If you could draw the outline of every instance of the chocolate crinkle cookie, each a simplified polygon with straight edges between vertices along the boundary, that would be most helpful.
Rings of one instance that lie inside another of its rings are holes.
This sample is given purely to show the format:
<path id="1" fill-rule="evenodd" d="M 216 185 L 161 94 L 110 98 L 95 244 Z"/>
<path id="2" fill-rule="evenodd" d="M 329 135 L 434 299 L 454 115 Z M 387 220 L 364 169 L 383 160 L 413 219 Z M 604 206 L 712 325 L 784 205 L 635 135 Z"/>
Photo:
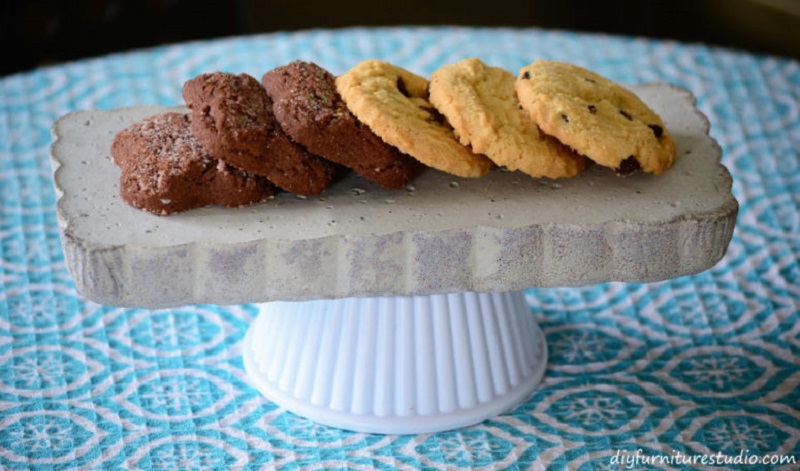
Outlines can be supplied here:
<path id="1" fill-rule="evenodd" d="M 265 200 L 275 194 L 276 188 L 266 178 L 254 175 L 233 167 L 216 159 L 203 147 L 190 130 L 191 118 L 188 114 L 171 112 L 154 116 L 135 123 L 117 134 L 113 142 L 111 151 L 114 162 L 121 168 L 120 193 L 123 200 L 130 205 L 157 214 L 170 214 L 204 206 L 217 205 L 232 207 L 244 206 Z"/>
<path id="2" fill-rule="evenodd" d="M 198 75 L 184 84 L 182 92 L 186 104 L 192 111 L 192 132 L 207 150 L 222 161 L 251 173 L 264 176 L 284 190 L 303 195 L 315 195 L 321 193 L 331 182 L 336 171 L 336 165 L 311 153 L 291 140 L 283 131 L 274 116 L 272 101 L 258 81 L 245 73 L 237 75 L 221 72 Z"/>
<path id="3" fill-rule="evenodd" d="M 312 62 L 295 61 L 287 65 L 276 68 L 263 75 L 262 84 L 273 101 L 274 114 L 281 127 L 292 139 L 313 153 L 351 169 L 360 175 L 386 188 L 393 189 L 403 188 L 410 180 L 415 172 L 415 160 L 385 142 L 352 114 L 336 89 L 335 77 L 327 70 Z"/>

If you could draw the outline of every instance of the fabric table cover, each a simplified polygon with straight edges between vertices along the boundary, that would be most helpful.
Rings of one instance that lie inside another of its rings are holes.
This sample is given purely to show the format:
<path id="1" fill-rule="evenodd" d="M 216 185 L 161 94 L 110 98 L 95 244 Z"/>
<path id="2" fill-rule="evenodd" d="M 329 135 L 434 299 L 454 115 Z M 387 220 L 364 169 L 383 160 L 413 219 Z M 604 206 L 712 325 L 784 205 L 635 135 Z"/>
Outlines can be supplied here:
<path id="1" fill-rule="evenodd" d="M 800 460 L 800 125 L 800 62 L 697 44 L 533 29 L 411 28 L 320 30 L 227 38 L 165 46 L 58 65 L 0 78 L 0 447 L 0 469 L 401 469 L 798 469 Z M 59 238 L 49 155 L 50 127 L 57 118 L 71 111 L 141 105 L 179 105 L 182 82 L 199 74 L 218 70 L 255 75 L 297 59 L 314 61 L 338 75 L 364 59 L 383 59 L 427 76 L 439 66 L 470 57 L 514 71 L 538 58 L 573 62 L 624 83 L 667 82 L 691 90 L 723 151 L 722 163 L 733 173 L 733 192 L 741 206 L 733 239 L 723 260 L 704 273 L 651 284 L 607 283 L 577 288 L 530 289 L 525 293 L 531 312 L 546 333 L 550 358 L 544 382 L 532 398 L 513 411 L 473 427 L 439 434 L 390 436 L 353 433 L 317 425 L 267 402 L 248 382 L 241 361 L 241 340 L 257 312 L 256 305 L 194 305 L 155 311 L 99 305 L 78 295 L 66 269 Z"/>

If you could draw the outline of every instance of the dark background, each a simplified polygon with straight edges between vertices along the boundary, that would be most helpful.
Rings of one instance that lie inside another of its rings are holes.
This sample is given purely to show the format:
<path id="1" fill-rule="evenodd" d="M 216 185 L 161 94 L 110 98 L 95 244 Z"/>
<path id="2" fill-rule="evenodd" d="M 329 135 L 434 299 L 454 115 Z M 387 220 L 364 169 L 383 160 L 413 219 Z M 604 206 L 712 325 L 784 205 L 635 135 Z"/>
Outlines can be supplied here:
<path id="1" fill-rule="evenodd" d="M 398 0 L 388 3 L 369 1 L 276 1 L 240 0 L 224 1 L 158 0 L 39 0 L 17 1 L 0 0 L 0 76 L 44 65 L 132 49 L 188 40 L 299 29 L 358 26 L 429 25 L 499 26 L 537 27 L 664 38 L 726 46 L 757 52 L 800 58 L 800 0 L 613 0 L 609 1 L 547 0 L 463 0 L 457 3 L 446 3 L 433 0 Z"/>

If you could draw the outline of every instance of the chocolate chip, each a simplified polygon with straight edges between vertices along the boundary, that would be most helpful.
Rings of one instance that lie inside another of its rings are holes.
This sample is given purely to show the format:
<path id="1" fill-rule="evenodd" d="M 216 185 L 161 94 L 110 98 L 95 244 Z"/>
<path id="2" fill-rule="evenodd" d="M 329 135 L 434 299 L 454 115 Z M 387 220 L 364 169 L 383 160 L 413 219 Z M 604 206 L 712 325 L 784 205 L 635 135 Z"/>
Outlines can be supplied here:
<path id="1" fill-rule="evenodd" d="M 528 71 L 526 71 L 522 74 L 521 79 L 528 80 L 530 79 L 530 72 Z"/>
<path id="2" fill-rule="evenodd" d="M 564 114 L 561 114 L 561 118 L 565 123 L 569 123 L 570 121 L 568 115 Z"/>
<path id="3" fill-rule="evenodd" d="M 621 162 L 619 166 L 615 170 L 616 174 L 620 176 L 627 176 L 632 174 L 641 168 L 638 162 L 633 155 L 627 158 Z"/>
<path id="4" fill-rule="evenodd" d="M 427 122 L 432 123 L 439 125 L 446 125 L 447 121 L 444 115 L 443 115 L 436 109 L 432 107 L 419 107 L 428 113 L 430 115 L 426 119 Z"/>
<path id="5" fill-rule="evenodd" d="M 397 87 L 400 92 L 400 93 L 409 98 L 411 97 L 411 95 L 406 87 L 406 86 L 402 78 L 398 76 L 397 81 Z"/>
<path id="6" fill-rule="evenodd" d="M 588 82 L 595 84 L 598 83 L 593 79 L 588 77 L 584 77 L 584 81 L 585 80 Z"/>
<path id="7" fill-rule="evenodd" d="M 620 109 L 619 111 L 622 116 L 623 116 L 630 121 L 634 120 L 633 119 L 632 117 L 627 111 Z"/>
<path id="8" fill-rule="evenodd" d="M 588 109 L 591 114 L 596 114 L 597 110 L 596 106 L 592 104 L 590 104 L 589 106 L 588 104 Z"/>
<path id="9" fill-rule="evenodd" d="M 660 125 L 650 124 L 652 125 L 648 125 L 648 126 L 653 132 L 656 138 L 661 138 L 663 134 L 663 129 Z"/>

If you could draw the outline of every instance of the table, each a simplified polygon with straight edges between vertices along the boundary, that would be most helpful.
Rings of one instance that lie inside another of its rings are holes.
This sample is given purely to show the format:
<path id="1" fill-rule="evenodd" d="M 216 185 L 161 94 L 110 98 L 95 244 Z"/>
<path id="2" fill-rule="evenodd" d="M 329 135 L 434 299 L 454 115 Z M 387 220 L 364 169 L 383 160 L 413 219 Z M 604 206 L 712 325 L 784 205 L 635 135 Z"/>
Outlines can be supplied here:
<path id="1" fill-rule="evenodd" d="M 0 78 L 0 467 L 10 469 L 258 469 L 262 468 L 449 469 L 456 466 L 480 469 L 620 469 L 628 464 L 656 469 L 737 469 L 736 460 L 800 460 L 800 64 L 796 61 L 694 44 L 533 29 L 415 28 L 316 30 L 192 42 L 118 54 L 49 67 Z M 352 433 L 317 425 L 266 402 L 248 382 L 240 357 L 243 335 L 257 312 L 257 305 L 194 305 L 165 310 L 126 309 L 96 304 L 78 295 L 66 269 L 59 239 L 49 157 L 50 127 L 59 116 L 78 110 L 181 104 L 180 85 L 192 76 L 215 70 L 260 74 L 295 59 L 313 60 L 337 74 L 366 58 L 381 58 L 427 76 L 438 66 L 472 56 L 513 71 L 537 58 L 571 61 L 624 83 L 667 82 L 690 90 L 711 123 L 711 136 L 720 143 L 740 207 L 736 230 L 725 257 L 713 268 L 696 275 L 651 284 L 607 283 L 577 288 L 527 289 L 526 299 L 549 344 L 549 363 L 541 389 L 517 409 L 471 428 L 435 434 L 392 436 Z M 797 464 L 757 464 L 746 469 L 796 469 Z M 726 466 L 711 466 L 714 459 L 732 460 Z"/>

